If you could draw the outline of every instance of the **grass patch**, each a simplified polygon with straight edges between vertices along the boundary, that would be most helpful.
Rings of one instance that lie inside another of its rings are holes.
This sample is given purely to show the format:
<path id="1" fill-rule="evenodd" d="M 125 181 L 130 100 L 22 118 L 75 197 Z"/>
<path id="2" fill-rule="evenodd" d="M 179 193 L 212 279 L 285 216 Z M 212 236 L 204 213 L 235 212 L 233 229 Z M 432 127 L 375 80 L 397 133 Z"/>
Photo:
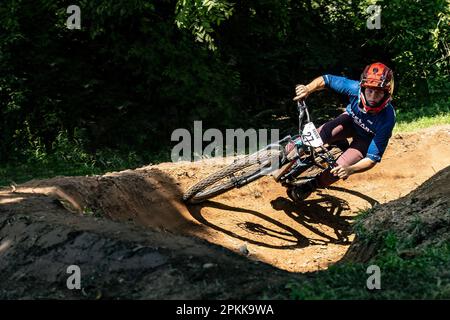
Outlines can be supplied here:
<path id="1" fill-rule="evenodd" d="M 87 153 L 79 140 L 69 141 L 66 136 L 62 135 L 55 142 L 51 152 L 46 152 L 39 142 L 32 142 L 27 150 L 23 151 L 21 157 L 7 163 L 0 164 L 0 186 L 6 186 L 14 183 L 19 184 L 34 179 L 43 179 L 58 176 L 77 176 L 103 174 L 107 172 L 131 169 L 151 164 L 170 160 L 170 151 L 165 150 L 158 153 L 143 153 L 139 154 L 134 151 L 120 151 L 108 149 L 103 149 L 93 154 Z"/>
<path id="2" fill-rule="evenodd" d="M 14 183 L 19 184 L 34 179 L 44 179 L 59 176 L 75 176 L 98 175 L 113 171 L 119 171 L 127 169 L 133 169 L 154 163 L 158 163 L 167 160 L 164 154 L 142 156 L 138 156 L 134 153 L 125 154 L 113 153 L 109 151 L 107 155 L 103 154 L 97 154 L 84 159 L 77 157 L 72 158 L 62 157 L 53 154 L 39 160 L 35 159 L 31 159 L 22 163 L 12 162 L 0 165 L 0 186 L 7 186 Z"/>
<path id="3" fill-rule="evenodd" d="M 375 213 L 374 209 L 368 209 L 360 212 L 353 226 L 358 239 L 359 244 L 364 246 L 360 250 L 371 247 L 376 249 L 371 260 L 367 263 L 347 262 L 338 263 L 325 270 L 307 274 L 288 282 L 282 294 L 275 294 L 276 298 L 313 300 L 322 299 L 338 300 L 343 299 L 359 300 L 364 299 L 450 299 L 450 271 L 448 267 L 450 260 L 450 243 L 445 242 L 418 247 L 415 234 L 423 234 L 427 229 L 427 225 L 422 223 L 419 218 L 412 221 L 411 228 L 419 230 L 419 232 L 401 233 L 391 230 L 365 229 L 363 223 Z M 368 279 L 374 274 L 367 269 L 373 265 L 379 267 L 380 272 L 381 288 L 370 290 L 367 286 Z"/>
<path id="4" fill-rule="evenodd" d="M 394 133 L 405 132 L 409 132 L 434 126 L 441 125 L 450 124 L 450 108 L 449 104 L 438 104 L 436 103 L 427 108 L 412 109 L 407 112 L 400 110 L 396 111 L 397 117 L 397 122 L 394 128 Z"/>
<path id="5" fill-rule="evenodd" d="M 405 121 L 399 121 L 396 125 L 394 129 L 394 133 L 406 132 L 410 132 L 439 125 L 443 125 L 450 124 L 450 113 L 446 113 L 448 114 L 444 114 L 432 116 L 425 116 L 414 120 L 409 122 Z"/>
<path id="6" fill-rule="evenodd" d="M 384 236 L 385 246 L 373 261 L 365 264 L 359 263 L 348 263 L 331 266 L 328 270 L 316 272 L 302 281 L 292 281 L 286 285 L 286 299 L 305 299 L 309 300 L 326 299 L 331 299 L 335 300 L 346 299 L 450 299 L 450 272 L 447 267 L 450 260 L 450 245 L 446 244 L 439 247 L 429 248 L 417 253 L 413 256 L 403 254 L 408 251 L 400 240 L 392 234 Z M 367 273 L 367 269 L 371 264 L 380 267 L 381 290 L 368 290 L 367 282 L 372 273 Z"/>

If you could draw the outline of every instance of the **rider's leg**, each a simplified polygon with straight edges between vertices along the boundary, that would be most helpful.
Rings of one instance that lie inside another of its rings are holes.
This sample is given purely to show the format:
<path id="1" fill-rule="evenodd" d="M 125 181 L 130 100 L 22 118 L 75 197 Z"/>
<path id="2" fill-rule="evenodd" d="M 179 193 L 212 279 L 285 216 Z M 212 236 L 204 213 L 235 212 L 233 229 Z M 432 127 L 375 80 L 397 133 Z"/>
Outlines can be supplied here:
<path id="1" fill-rule="evenodd" d="M 351 116 L 346 113 L 343 113 L 336 118 L 324 124 L 317 129 L 324 143 L 328 144 L 348 138 L 356 135 L 353 125 Z M 299 202 L 305 199 L 318 187 L 323 186 L 319 176 L 314 179 L 305 182 L 300 185 L 290 188 L 287 191 L 288 196 L 294 201 Z M 329 183 L 328 185 L 334 182 L 330 179 L 335 176 L 331 175 L 331 177 L 325 175 L 323 179 L 324 184 Z M 349 156 L 345 156 L 345 160 Z"/>
<path id="2" fill-rule="evenodd" d="M 345 112 L 340 115 L 334 119 L 325 123 L 317 129 L 324 144 L 328 144 L 333 143 L 337 141 L 341 141 L 354 136 L 356 132 L 353 127 L 353 122 L 352 117 L 347 113 Z M 292 150 L 294 146 L 294 143 L 288 147 L 288 151 Z"/>
<path id="3" fill-rule="evenodd" d="M 318 128 L 318 131 L 324 143 L 327 144 L 334 143 L 332 142 L 343 140 L 347 138 L 352 137 L 356 135 L 356 133 L 353 127 L 353 122 L 352 118 L 348 113 L 344 112 L 336 118 L 332 120 L 327 122 Z"/>

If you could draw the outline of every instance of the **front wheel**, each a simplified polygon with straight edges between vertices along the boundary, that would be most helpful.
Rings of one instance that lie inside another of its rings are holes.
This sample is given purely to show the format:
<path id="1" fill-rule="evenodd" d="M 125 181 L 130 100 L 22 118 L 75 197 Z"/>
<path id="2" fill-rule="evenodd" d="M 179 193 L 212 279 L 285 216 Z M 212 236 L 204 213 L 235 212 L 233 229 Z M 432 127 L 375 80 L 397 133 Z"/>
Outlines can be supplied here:
<path id="1" fill-rule="evenodd" d="M 272 164 L 277 164 L 281 156 L 281 151 L 277 150 L 264 150 L 234 161 L 232 164 L 214 173 L 196 184 L 186 191 L 183 197 L 183 201 L 193 204 L 195 203 L 199 203 L 211 198 L 224 193 L 236 187 L 240 187 L 263 176 L 262 171 L 267 169 L 266 175 L 271 170 Z"/>

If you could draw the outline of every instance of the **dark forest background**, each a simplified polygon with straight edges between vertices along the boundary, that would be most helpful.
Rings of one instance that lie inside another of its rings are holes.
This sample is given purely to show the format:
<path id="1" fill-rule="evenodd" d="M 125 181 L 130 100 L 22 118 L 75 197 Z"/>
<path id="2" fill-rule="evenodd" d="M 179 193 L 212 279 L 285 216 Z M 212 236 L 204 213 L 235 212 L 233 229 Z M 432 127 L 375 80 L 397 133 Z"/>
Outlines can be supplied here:
<path id="1" fill-rule="evenodd" d="M 281 128 L 283 132 L 296 127 L 295 106 L 292 101 L 295 84 L 305 83 L 322 74 L 330 73 L 357 79 L 366 64 L 376 61 L 384 62 L 394 69 L 396 81 L 394 103 L 399 117 L 411 118 L 449 112 L 450 98 L 450 59 L 449 55 L 450 15 L 449 3 L 444 0 L 413 1 L 409 0 L 376 1 L 381 7 L 381 29 L 369 29 L 366 24 L 369 14 L 365 9 L 375 1 L 311 0 L 307 1 L 279 0 L 214 1 L 210 0 L 111 0 L 86 1 L 37 0 L 33 1 L 1 0 L 0 8 L 0 156 L 2 183 L 53 174 L 84 174 L 166 160 L 173 145 L 169 137 L 175 128 L 192 128 L 194 120 L 203 120 L 203 128 Z M 345 105 L 345 100 L 328 90 L 311 96 L 309 101 L 315 121 L 322 122 L 338 114 Z M 68 6 L 73 4 L 81 7 L 81 30 L 69 30 L 66 25 Z"/>

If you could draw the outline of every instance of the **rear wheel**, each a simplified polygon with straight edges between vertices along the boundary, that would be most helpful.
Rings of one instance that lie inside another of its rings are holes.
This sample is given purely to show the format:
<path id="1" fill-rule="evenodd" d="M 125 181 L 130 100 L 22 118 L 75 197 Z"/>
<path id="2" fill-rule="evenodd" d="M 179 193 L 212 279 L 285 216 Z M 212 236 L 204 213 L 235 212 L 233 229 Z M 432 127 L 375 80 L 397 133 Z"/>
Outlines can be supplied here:
<path id="1" fill-rule="evenodd" d="M 238 181 L 242 181 L 243 177 L 250 179 L 257 174 L 261 174 L 261 170 L 269 168 L 274 163 L 278 163 L 281 153 L 279 150 L 264 150 L 237 160 L 230 165 L 214 173 L 191 187 L 183 196 L 184 201 L 192 204 L 199 203 L 228 191 L 236 187 Z M 240 184 L 240 186 L 245 185 L 245 184 Z"/>

